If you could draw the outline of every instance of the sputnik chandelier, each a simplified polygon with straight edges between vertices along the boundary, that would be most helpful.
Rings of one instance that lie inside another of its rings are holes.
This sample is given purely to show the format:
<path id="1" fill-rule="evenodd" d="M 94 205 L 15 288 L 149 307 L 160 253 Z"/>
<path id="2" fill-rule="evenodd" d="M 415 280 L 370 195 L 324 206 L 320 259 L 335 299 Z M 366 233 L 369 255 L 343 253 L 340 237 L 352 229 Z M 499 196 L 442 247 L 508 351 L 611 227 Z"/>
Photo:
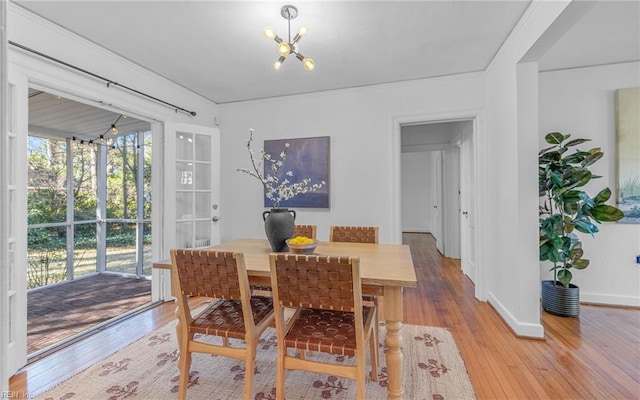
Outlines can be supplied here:
<path id="1" fill-rule="evenodd" d="M 299 41 L 307 32 L 307 27 L 302 27 L 294 37 L 292 42 L 291 37 L 291 20 L 296 18 L 298 14 L 298 11 L 296 7 L 292 5 L 286 5 L 281 8 L 281 14 L 288 22 L 288 41 L 286 42 L 276 34 L 273 28 L 268 26 L 263 29 L 263 33 L 266 38 L 274 40 L 277 44 L 277 52 L 280 56 L 273 66 L 275 70 L 279 70 L 289 54 L 293 54 L 302 62 L 304 67 L 308 71 L 315 69 L 315 62 L 312 58 L 303 56 L 299 50 Z"/>

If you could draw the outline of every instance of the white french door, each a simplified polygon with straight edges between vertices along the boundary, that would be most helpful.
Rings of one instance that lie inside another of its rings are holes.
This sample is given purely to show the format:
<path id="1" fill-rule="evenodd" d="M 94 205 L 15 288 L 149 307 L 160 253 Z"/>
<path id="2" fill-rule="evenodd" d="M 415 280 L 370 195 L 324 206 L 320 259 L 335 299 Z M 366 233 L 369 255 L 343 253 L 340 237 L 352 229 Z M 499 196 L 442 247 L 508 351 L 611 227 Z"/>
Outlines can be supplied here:
<path id="1" fill-rule="evenodd" d="M 9 307 L 8 314 L 3 322 L 8 325 L 8 336 L 5 343 L 7 351 L 6 358 L 8 376 L 14 375 L 27 361 L 27 285 L 26 281 L 27 271 L 27 177 L 26 158 L 27 152 L 28 90 L 26 77 L 9 72 L 8 79 L 8 93 L 7 100 L 8 110 L 7 133 L 8 159 L 3 161 L 3 168 L 7 169 L 8 180 L 7 184 L 8 194 L 8 220 L 1 223 L 7 223 L 8 264 L 2 268 L 8 268 L 8 280 L 5 284 L 7 299 Z"/>
<path id="2" fill-rule="evenodd" d="M 165 247 L 166 257 L 170 248 L 197 248 L 220 244 L 219 219 L 220 145 L 219 129 L 187 124 L 165 123 L 165 150 L 167 157 L 165 187 L 166 205 L 165 216 L 167 221 Z"/>

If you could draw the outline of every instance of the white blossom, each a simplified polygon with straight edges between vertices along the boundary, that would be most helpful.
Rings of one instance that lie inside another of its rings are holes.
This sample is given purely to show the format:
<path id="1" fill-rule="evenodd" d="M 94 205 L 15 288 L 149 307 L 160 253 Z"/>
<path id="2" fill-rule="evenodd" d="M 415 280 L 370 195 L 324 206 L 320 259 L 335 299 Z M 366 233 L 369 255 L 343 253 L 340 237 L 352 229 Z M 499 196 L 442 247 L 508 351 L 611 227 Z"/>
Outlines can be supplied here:
<path id="1" fill-rule="evenodd" d="M 261 148 L 259 160 L 255 155 L 251 147 L 254 130 L 249 128 L 250 135 L 247 141 L 247 147 L 253 169 L 241 168 L 237 168 L 236 170 L 247 174 L 261 181 L 265 189 L 265 195 L 269 200 L 273 201 L 273 207 L 277 207 L 281 201 L 290 199 L 300 194 L 316 191 L 326 184 L 323 180 L 320 184 L 316 184 L 310 185 L 311 179 L 307 177 L 296 183 L 292 183 L 286 178 L 281 181 L 277 176 L 286 159 L 286 153 L 290 146 L 290 143 L 285 143 L 285 150 L 279 154 L 279 159 L 275 159 Z M 263 170 L 264 160 L 271 161 L 271 174 L 264 174 Z M 287 171 L 284 175 L 291 178 L 294 175 L 292 171 Z"/>

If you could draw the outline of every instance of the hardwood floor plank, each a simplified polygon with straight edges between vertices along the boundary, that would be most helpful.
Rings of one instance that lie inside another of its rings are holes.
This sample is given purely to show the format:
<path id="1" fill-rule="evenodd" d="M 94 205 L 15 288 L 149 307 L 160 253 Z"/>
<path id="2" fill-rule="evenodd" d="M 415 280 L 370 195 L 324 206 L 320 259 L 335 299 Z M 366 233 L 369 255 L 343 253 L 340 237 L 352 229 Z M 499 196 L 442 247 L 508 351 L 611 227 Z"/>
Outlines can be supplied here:
<path id="1" fill-rule="evenodd" d="M 475 286 L 461 271 L 459 261 L 442 257 L 435 248 L 434 240 L 429 234 L 403 234 L 403 240 L 410 245 L 418 279 L 418 288 L 404 290 L 405 323 L 446 327 L 450 330 L 457 344 L 479 399 L 640 399 L 640 309 L 582 305 L 580 318 L 561 318 L 542 312 L 542 323 L 545 328 L 545 340 L 518 338 L 488 303 L 478 301 L 474 296 Z M 105 356 L 104 349 L 115 351 L 141 336 L 174 319 L 175 306 L 171 303 L 165 303 L 84 340 L 26 367 L 21 375 L 15 376 L 10 383 L 12 390 L 36 393 L 97 362 Z"/>

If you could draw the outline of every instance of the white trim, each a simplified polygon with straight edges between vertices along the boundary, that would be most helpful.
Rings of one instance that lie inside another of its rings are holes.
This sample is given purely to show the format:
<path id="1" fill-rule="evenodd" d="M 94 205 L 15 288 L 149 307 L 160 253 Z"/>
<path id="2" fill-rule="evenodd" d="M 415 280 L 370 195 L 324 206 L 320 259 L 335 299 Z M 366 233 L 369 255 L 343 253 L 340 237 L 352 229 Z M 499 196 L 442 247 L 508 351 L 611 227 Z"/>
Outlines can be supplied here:
<path id="1" fill-rule="evenodd" d="M 462 77 L 472 79 L 485 76 L 485 71 L 479 71 L 475 72 L 471 72 L 448 75 L 426 78 L 387 83 L 377 84 L 338 89 L 330 89 L 307 93 L 284 95 L 255 99 L 241 100 L 229 102 L 221 102 L 215 103 L 221 108 L 227 105 L 241 104 L 253 104 L 272 103 L 274 99 L 291 99 L 296 101 L 300 100 L 330 96 L 331 97 L 338 95 L 369 93 L 379 91 L 387 91 L 395 89 L 407 88 L 411 88 L 415 90 L 416 85 L 426 84 L 431 85 L 440 85 L 449 82 L 459 82 Z M 443 121 L 447 123 L 453 121 Z"/>
<path id="2" fill-rule="evenodd" d="M 544 329 L 541 324 L 525 323 L 519 322 L 499 300 L 490 292 L 488 295 L 488 302 L 496 309 L 498 313 L 511 328 L 517 336 L 529 338 L 544 338 Z"/>
<path id="3" fill-rule="evenodd" d="M 631 296 L 615 295 L 580 291 L 580 303 L 593 304 L 615 306 L 640 307 L 640 297 L 636 296 Z"/>
<path id="4" fill-rule="evenodd" d="M 8 148 L 8 95 L 6 26 L 7 2 L 3 0 L 0 4 L 0 161 L 0 220 L 8 221 L 8 175 Z M 3 355 L 0 359 L 0 393 L 7 393 L 9 388 L 9 374 L 7 357 L 10 337 L 9 332 L 9 292 L 8 245 L 8 229 L 6 223 L 1 223 L 0 228 L 0 351 Z"/>
<path id="5" fill-rule="evenodd" d="M 485 159 L 486 136 L 485 129 L 485 110 L 480 108 L 428 114 L 397 116 L 392 118 L 392 125 L 390 141 L 391 154 L 390 161 L 391 180 L 390 203 L 392 234 L 392 243 L 398 244 L 402 242 L 400 185 L 401 159 L 401 126 L 425 123 L 438 123 L 471 120 L 473 125 L 474 145 L 474 168 L 476 187 L 476 195 L 473 200 L 475 202 L 474 210 L 482 210 L 487 197 L 485 179 L 486 164 Z M 483 250 L 483 242 L 489 240 L 481 235 L 486 224 L 483 213 L 476 212 L 475 230 L 476 234 L 474 239 L 476 251 L 476 268 L 477 273 L 475 285 L 475 297 L 482 301 L 486 301 L 485 277 L 488 273 Z"/>

